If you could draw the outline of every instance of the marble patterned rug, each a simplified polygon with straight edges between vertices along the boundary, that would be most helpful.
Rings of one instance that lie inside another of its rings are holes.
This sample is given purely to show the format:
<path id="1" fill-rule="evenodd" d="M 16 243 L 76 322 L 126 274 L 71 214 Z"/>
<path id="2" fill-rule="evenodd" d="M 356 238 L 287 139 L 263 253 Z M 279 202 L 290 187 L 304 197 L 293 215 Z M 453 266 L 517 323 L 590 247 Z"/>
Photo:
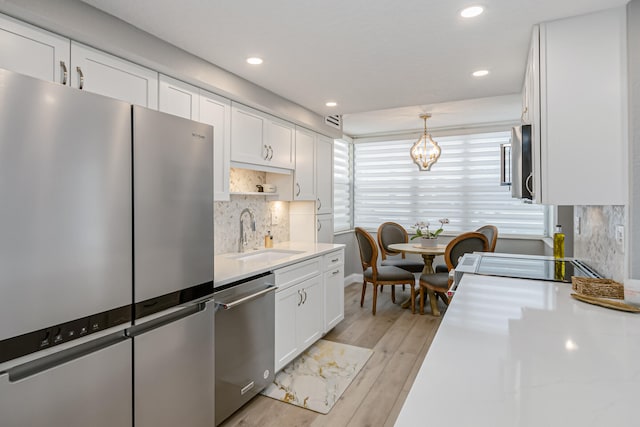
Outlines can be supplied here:
<path id="1" fill-rule="evenodd" d="M 319 340 L 303 353 L 286 366 L 276 375 L 273 383 L 263 390 L 261 394 L 285 402 L 324 414 L 328 413 L 373 353 L 373 350 L 324 340 Z"/>

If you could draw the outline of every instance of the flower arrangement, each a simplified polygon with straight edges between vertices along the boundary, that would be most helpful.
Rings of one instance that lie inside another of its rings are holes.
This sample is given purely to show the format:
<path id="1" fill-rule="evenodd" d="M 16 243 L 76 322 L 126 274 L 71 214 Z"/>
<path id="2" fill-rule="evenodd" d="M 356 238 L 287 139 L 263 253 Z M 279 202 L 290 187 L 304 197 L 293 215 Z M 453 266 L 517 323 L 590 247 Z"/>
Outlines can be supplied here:
<path id="1" fill-rule="evenodd" d="M 438 237 L 438 235 L 442 233 L 444 225 L 450 222 L 448 218 L 443 218 L 438 220 L 441 224 L 439 228 L 433 232 L 429 230 L 429 222 L 422 221 L 415 224 L 413 227 L 415 230 L 415 235 L 410 239 L 412 240 L 419 237 L 422 237 L 430 239 L 434 239 Z"/>

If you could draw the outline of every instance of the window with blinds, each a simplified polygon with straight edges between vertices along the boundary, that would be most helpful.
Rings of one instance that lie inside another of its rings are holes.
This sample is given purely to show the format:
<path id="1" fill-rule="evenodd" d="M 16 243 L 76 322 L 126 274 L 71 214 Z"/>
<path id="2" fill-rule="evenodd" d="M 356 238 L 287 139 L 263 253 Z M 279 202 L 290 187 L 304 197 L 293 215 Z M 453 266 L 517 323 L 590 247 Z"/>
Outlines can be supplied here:
<path id="1" fill-rule="evenodd" d="M 352 189 L 351 179 L 352 175 L 352 154 L 351 143 L 341 140 L 334 140 L 334 232 L 350 230 L 352 227 Z"/>
<path id="2" fill-rule="evenodd" d="M 374 230 L 385 221 L 398 222 L 412 232 L 412 226 L 418 221 L 428 221 L 436 230 L 439 226 L 438 218 L 448 218 L 451 222 L 445 226 L 444 234 L 455 234 L 476 229 L 484 224 L 492 224 L 498 227 L 501 236 L 509 235 L 539 237 L 545 235 L 545 209 L 543 205 L 528 204 L 512 198 L 509 187 L 500 185 L 500 144 L 509 142 L 510 132 L 487 133 L 434 138 L 442 148 L 441 157 L 430 171 L 420 172 L 410 158 L 409 150 L 415 140 L 404 140 L 380 142 L 361 142 L 354 144 L 354 225 Z"/>

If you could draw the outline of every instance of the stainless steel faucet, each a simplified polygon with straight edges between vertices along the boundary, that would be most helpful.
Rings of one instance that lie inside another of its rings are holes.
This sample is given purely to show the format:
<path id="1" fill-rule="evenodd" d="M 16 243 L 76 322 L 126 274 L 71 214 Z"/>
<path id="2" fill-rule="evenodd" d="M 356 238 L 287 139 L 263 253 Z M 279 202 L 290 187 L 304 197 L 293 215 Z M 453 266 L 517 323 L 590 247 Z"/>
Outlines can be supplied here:
<path id="1" fill-rule="evenodd" d="M 248 243 L 247 238 L 244 232 L 244 222 L 243 217 L 245 213 L 249 214 L 251 222 L 250 224 L 251 230 L 255 232 L 256 230 L 255 217 L 253 212 L 250 208 L 246 208 L 241 211 L 240 217 L 240 235 L 238 248 L 238 252 L 243 252 L 245 247 Z"/>

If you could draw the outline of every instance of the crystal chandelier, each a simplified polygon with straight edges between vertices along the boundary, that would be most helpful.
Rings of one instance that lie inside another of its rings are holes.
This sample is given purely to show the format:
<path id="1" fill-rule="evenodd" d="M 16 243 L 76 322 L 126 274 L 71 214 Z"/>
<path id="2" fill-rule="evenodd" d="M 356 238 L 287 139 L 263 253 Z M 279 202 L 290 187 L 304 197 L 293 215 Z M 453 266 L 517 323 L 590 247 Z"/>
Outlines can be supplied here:
<path id="1" fill-rule="evenodd" d="M 437 143 L 433 140 L 431 136 L 427 131 L 427 127 L 426 123 L 427 119 L 431 117 L 431 114 L 422 114 L 418 117 L 424 119 L 424 132 L 418 141 L 414 143 L 410 150 L 410 154 L 414 162 L 418 166 L 421 171 L 429 171 L 432 165 L 435 164 L 439 157 L 440 157 L 441 149 Z"/>

